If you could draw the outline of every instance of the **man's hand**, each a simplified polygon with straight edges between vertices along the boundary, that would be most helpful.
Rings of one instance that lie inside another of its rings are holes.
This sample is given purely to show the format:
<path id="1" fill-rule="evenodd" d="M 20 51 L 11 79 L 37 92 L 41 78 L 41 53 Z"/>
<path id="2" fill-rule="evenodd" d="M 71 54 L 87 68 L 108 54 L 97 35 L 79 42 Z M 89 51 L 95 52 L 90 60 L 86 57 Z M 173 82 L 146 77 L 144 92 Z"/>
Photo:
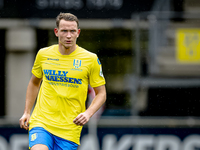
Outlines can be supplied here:
<path id="1" fill-rule="evenodd" d="M 20 127 L 25 129 L 28 130 L 29 128 L 29 124 L 30 114 L 23 114 L 23 115 L 19 120 Z"/>
<path id="2" fill-rule="evenodd" d="M 83 113 L 79 114 L 74 120 L 73 122 L 77 125 L 83 126 L 84 125 L 88 122 L 90 118 L 89 115 L 88 116 L 86 112 Z"/>

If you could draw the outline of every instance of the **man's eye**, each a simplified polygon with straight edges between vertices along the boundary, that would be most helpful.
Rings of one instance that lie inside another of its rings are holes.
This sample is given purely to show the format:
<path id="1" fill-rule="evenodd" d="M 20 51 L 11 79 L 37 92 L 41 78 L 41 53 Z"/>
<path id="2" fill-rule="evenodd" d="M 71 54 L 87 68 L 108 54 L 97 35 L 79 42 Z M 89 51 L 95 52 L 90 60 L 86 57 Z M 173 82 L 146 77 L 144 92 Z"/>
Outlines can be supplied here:
<path id="1" fill-rule="evenodd" d="M 61 32 L 67 32 L 67 30 L 61 30 Z"/>

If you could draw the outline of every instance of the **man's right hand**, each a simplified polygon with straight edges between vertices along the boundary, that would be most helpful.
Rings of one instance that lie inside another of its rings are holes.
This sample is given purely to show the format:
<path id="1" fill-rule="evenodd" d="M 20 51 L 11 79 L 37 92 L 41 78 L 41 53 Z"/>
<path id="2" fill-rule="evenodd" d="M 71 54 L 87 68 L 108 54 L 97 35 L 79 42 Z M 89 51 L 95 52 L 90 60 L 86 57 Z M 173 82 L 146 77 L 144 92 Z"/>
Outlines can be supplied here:
<path id="1" fill-rule="evenodd" d="M 29 124 L 30 114 L 26 114 L 24 113 L 23 115 L 19 120 L 20 127 L 25 129 L 28 130 L 29 128 Z"/>

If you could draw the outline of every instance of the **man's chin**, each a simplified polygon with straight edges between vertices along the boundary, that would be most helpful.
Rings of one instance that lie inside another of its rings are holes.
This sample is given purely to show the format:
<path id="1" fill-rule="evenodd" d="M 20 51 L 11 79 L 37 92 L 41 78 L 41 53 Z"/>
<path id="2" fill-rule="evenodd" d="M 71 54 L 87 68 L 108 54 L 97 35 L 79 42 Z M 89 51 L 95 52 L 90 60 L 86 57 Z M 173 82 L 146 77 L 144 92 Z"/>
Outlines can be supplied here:
<path id="1" fill-rule="evenodd" d="M 66 49 L 68 49 L 72 47 L 72 46 L 71 42 L 70 44 L 66 44 L 65 42 L 65 44 L 60 41 L 60 44 Z"/>
<path id="2" fill-rule="evenodd" d="M 71 48 L 71 46 L 64 46 L 65 49 L 67 49 Z"/>
<path id="3" fill-rule="evenodd" d="M 73 46 L 71 45 L 63 45 L 64 48 L 67 49 L 71 48 Z"/>

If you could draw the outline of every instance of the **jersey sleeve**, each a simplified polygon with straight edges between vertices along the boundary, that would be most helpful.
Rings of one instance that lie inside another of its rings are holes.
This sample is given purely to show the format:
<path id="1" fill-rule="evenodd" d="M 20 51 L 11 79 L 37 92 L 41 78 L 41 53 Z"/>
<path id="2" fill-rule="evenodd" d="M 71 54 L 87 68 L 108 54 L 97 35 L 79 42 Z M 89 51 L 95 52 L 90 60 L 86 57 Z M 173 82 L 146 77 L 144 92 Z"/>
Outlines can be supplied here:
<path id="1" fill-rule="evenodd" d="M 40 51 L 39 51 L 36 56 L 34 64 L 32 68 L 32 74 L 36 76 L 38 78 L 42 78 L 43 74 L 42 72 L 41 61 L 41 55 Z"/>
<path id="2" fill-rule="evenodd" d="M 95 54 L 95 57 L 94 57 L 90 73 L 89 82 L 92 88 L 93 87 L 97 87 L 105 84 L 105 82 L 106 84 L 105 79 L 103 75 L 102 66 L 97 56 Z"/>

